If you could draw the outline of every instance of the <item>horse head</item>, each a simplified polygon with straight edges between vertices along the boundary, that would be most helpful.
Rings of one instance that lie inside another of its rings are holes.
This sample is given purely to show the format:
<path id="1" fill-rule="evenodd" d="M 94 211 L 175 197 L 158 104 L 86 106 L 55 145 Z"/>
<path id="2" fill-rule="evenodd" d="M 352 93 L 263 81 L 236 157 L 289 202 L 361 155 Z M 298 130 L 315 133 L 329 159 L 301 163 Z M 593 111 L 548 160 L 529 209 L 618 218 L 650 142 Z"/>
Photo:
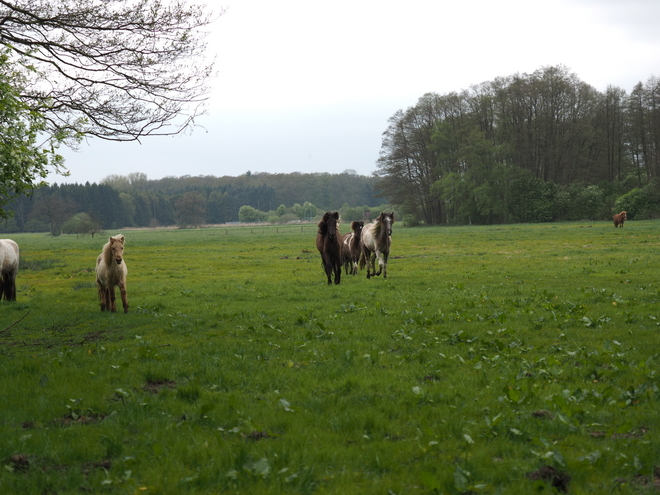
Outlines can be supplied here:
<path id="1" fill-rule="evenodd" d="M 338 233 L 339 213 L 337 212 L 328 212 L 323 216 L 326 221 L 327 228 L 327 232 L 328 236 L 332 239 L 336 238 Z"/>
<path id="2" fill-rule="evenodd" d="M 388 236 L 392 236 L 392 225 L 394 222 L 394 213 L 392 212 L 381 212 L 379 218 L 381 222 L 385 227 L 385 230 Z"/>
<path id="3" fill-rule="evenodd" d="M 355 234 L 355 235 L 359 237 L 364 226 L 364 221 L 355 221 L 351 222 L 351 229 Z"/>
<path id="4" fill-rule="evenodd" d="M 112 256 L 117 264 L 117 265 L 121 265 L 123 259 L 124 245 L 125 237 L 122 235 L 118 235 L 116 236 L 110 237 L 109 242 L 110 240 L 110 247 L 112 252 Z"/>

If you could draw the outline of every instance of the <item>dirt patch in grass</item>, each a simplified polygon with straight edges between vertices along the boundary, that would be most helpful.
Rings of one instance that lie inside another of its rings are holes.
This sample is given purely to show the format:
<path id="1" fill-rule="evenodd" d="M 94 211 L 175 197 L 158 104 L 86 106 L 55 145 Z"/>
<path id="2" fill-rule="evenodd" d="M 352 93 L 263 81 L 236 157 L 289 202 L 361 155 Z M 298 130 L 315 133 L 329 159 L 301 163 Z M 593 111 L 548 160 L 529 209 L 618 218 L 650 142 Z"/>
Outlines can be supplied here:
<path id="1" fill-rule="evenodd" d="M 556 416 L 551 411 L 543 410 L 536 410 L 531 413 L 532 417 L 542 419 L 552 419 Z"/>
<path id="2" fill-rule="evenodd" d="M 638 475 L 633 478 L 632 481 L 633 484 L 647 487 L 652 486 L 656 490 L 660 490 L 660 466 L 655 466 L 652 479 L 648 476 Z"/>
<path id="3" fill-rule="evenodd" d="M 92 471 L 96 469 L 100 469 L 107 470 L 111 469 L 112 465 L 112 461 L 108 459 L 96 462 L 87 462 L 82 465 L 82 470 L 83 474 L 87 475 Z"/>
<path id="4" fill-rule="evenodd" d="M 441 381 L 441 379 L 440 375 L 433 373 L 435 374 L 432 374 L 424 376 L 423 380 L 429 382 L 437 382 Z"/>
<path id="5" fill-rule="evenodd" d="M 568 485 L 570 481 L 570 476 L 566 473 L 562 472 L 551 466 L 544 466 L 536 471 L 531 472 L 526 475 L 529 479 L 536 480 L 542 480 L 548 482 L 560 492 L 568 493 Z"/>
<path id="6" fill-rule="evenodd" d="M 142 388 L 144 391 L 153 394 L 158 394 L 160 390 L 164 388 L 168 388 L 172 389 L 175 388 L 176 384 L 174 381 L 168 380 L 157 380 L 155 381 L 149 381 L 145 382 Z"/>
<path id="7" fill-rule="evenodd" d="M 29 468 L 30 464 L 27 455 L 19 454 L 12 456 L 4 463 L 8 468 L 14 472 L 27 472 Z"/>
<path id="8" fill-rule="evenodd" d="M 644 426 L 634 429 L 627 433 L 621 433 L 613 434 L 611 438 L 617 439 L 640 438 L 646 435 L 648 428 Z"/>
<path id="9" fill-rule="evenodd" d="M 273 436 L 268 433 L 264 431 L 256 431 L 256 430 L 246 435 L 246 439 L 253 441 L 257 441 L 270 438 L 274 438 Z"/>
<path id="10" fill-rule="evenodd" d="M 69 426 L 75 424 L 87 425 L 88 424 L 93 424 L 101 422 L 106 416 L 106 415 L 91 413 L 88 415 L 76 415 L 68 414 L 60 418 L 55 419 L 53 423 L 58 426 Z"/>

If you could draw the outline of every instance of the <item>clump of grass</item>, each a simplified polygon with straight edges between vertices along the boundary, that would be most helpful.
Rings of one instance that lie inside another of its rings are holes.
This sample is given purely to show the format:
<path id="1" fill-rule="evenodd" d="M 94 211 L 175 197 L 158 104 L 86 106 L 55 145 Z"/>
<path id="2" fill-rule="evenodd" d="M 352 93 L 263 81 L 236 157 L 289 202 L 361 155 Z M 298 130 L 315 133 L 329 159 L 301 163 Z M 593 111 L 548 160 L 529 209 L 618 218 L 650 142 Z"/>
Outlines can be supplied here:
<path id="1" fill-rule="evenodd" d="M 83 289 L 96 289 L 96 283 L 94 282 L 76 282 L 76 283 L 72 285 L 72 289 L 75 291 Z"/>
<path id="2" fill-rule="evenodd" d="M 58 266 L 57 261 L 52 259 L 27 259 L 24 257 L 20 257 L 19 262 L 19 270 L 41 271 L 52 268 Z"/>

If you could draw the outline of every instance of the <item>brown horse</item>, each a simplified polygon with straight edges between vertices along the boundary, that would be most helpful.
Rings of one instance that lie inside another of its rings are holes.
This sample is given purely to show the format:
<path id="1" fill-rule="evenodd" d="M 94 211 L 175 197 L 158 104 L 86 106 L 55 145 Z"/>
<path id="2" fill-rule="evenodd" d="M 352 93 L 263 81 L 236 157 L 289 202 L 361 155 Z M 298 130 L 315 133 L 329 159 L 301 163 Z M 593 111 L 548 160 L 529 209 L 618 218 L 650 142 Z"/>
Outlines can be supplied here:
<path id="1" fill-rule="evenodd" d="M 327 276 L 328 284 L 332 284 L 332 274 L 334 270 L 334 283 L 339 285 L 341 276 L 341 256 L 343 239 L 338 229 L 339 217 L 339 212 L 326 212 L 318 225 L 318 232 L 316 238 L 316 246 L 322 258 L 322 265 Z"/>
<path id="2" fill-rule="evenodd" d="M 342 261 L 344 265 L 346 274 L 349 274 L 349 265 L 351 275 L 357 275 L 358 271 L 358 264 L 362 248 L 361 243 L 361 233 L 364 226 L 364 221 L 354 221 L 350 223 L 352 232 L 345 235 L 343 239 L 342 254 Z"/>
<path id="3" fill-rule="evenodd" d="M 361 237 L 362 241 L 362 255 L 360 259 L 360 268 L 367 267 L 367 279 L 373 275 L 378 277 L 382 272 L 384 278 L 387 278 L 387 263 L 389 255 L 391 242 L 392 226 L 394 222 L 394 216 L 393 212 L 381 212 L 375 221 L 364 226 Z M 375 263 L 377 257 L 379 268 L 377 273 L 375 269 Z"/>
<path id="4" fill-rule="evenodd" d="M 621 213 L 613 215 L 613 219 L 615 228 L 619 227 L 623 228 L 624 222 L 627 218 L 627 213 L 626 211 L 622 211 Z"/>
<path id="5" fill-rule="evenodd" d="M 98 256 L 96 266 L 96 281 L 101 308 L 101 311 L 106 311 L 116 312 L 115 293 L 115 287 L 119 287 L 124 312 L 128 313 L 127 291 L 126 288 L 127 266 L 123 259 L 125 237 L 120 234 L 109 238 L 109 240 L 103 247 L 102 253 Z"/>

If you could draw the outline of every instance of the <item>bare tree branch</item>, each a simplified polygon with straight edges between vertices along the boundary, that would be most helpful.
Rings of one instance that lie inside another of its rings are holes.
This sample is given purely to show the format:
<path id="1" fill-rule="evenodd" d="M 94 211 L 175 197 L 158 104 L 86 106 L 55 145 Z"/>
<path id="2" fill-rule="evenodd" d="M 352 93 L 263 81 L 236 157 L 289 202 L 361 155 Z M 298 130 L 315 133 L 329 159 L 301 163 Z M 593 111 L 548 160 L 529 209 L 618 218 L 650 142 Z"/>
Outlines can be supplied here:
<path id="1" fill-rule="evenodd" d="M 124 141 L 139 140 L 142 136 L 175 134 L 192 125 L 196 117 L 203 113 L 203 105 L 208 96 L 208 81 L 213 71 L 213 61 L 205 60 L 207 28 L 214 18 L 204 5 L 191 4 L 184 0 L 20 0 L 12 2 L 0 0 L 0 43 L 10 49 L 18 62 L 25 68 L 30 81 L 21 97 L 30 107 L 45 116 L 49 132 L 81 131 L 86 135 L 111 140 Z"/>

